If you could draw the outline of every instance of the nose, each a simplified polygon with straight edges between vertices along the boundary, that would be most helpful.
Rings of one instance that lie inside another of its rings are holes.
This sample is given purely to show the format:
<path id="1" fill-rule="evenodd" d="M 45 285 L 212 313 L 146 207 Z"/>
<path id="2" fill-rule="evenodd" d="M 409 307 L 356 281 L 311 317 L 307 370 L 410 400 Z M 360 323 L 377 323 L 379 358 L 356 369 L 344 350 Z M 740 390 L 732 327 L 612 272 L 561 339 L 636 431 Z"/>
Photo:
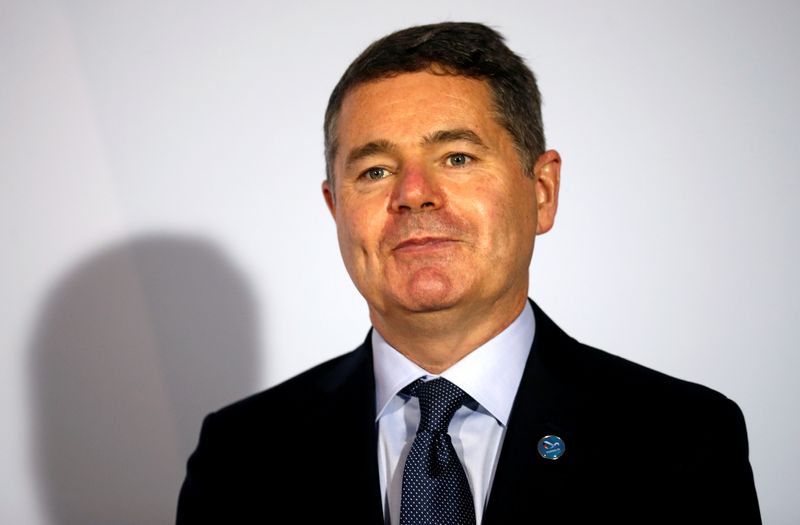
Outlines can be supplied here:
<path id="1" fill-rule="evenodd" d="M 391 199 L 391 209 L 398 213 L 416 213 L 424 211 L 431 211 L 441 207 L 444 199 L 441 189 L 433 173 L 418 166 L 405 166 L 396 177 Z"/>

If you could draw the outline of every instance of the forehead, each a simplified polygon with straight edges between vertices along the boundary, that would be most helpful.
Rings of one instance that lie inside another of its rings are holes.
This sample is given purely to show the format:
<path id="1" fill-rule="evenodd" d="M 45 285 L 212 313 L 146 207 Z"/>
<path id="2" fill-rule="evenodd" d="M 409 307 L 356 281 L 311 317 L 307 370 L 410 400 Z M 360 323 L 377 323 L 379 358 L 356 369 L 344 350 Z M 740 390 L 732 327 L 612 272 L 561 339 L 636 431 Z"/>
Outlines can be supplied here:
<path id="1" fill-rule="evenodd" d="M 341 151 L 363 142 L 386 139 L 401 143 L 405 140 L 414 141 L 436 129 L 470 128 L 482 135 L 497 133 L 499 125 L 495 121 L 490 87 L 486 81 L 460 76 L 423 71 L 403 74 L 358 85 L 347 94 L 343 101 L 338 121 L 338 137 Z"/>

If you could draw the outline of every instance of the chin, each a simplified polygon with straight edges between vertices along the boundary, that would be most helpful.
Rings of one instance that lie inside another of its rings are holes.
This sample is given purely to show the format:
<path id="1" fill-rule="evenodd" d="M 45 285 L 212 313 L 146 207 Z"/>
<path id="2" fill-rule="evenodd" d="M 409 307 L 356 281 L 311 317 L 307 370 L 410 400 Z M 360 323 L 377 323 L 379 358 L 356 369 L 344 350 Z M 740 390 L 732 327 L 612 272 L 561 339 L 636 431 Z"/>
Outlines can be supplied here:
<path id="1" fill-rule="evenodd" d="M 420 313 L 442 311 L 457 305 L 460 299 L 464 294 L 459 283 L 455 283 L 452 279 L 440 272 L 417 272 L 407 283 L 399 301 L 407 310 Z"/>

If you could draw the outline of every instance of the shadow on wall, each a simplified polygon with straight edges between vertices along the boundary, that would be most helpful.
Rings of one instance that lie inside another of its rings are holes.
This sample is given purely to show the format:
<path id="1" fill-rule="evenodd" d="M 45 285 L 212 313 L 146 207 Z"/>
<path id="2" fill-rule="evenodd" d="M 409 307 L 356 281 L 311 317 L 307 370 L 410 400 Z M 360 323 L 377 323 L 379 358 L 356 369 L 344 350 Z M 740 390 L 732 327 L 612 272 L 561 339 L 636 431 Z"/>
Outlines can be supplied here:
<path id="1" fill-rule="evenodd" d="M 243 277 L 219 249 L 203 239 L 155 235 L 121 242 L 85 259 L 61 278 L 46 298 L 31 347 L 31 379 L 35 411 L 33 435 L 37 437 L 37 463 L 45 506 L 53 522 L 58 525 L 172 523 L 188 456 L 195 447 L 203 415 L 256 390 L 260 368 L 256 305 Z"/>

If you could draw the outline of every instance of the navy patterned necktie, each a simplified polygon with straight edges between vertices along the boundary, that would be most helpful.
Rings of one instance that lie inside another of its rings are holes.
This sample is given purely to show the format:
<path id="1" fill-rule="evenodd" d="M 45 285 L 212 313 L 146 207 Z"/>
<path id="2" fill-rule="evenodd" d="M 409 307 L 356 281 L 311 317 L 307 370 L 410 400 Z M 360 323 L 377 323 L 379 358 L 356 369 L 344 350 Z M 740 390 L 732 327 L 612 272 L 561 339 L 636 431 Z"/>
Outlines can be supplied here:
<path id="1" fill-rule="evenodd" d="M 421 416 L 417 433 L 406 460 L 403 472 L 400 525 L 475 525 L 475 512 L 473 499 L 465 472 L 452 444 L 450 436 L 447 432 L 450 421 L 457 410 L 470 397 L 454 384 L 440 377 L 429 381 L 417 380 L 404 389 L 404 393 L 419 398 Z"/>

